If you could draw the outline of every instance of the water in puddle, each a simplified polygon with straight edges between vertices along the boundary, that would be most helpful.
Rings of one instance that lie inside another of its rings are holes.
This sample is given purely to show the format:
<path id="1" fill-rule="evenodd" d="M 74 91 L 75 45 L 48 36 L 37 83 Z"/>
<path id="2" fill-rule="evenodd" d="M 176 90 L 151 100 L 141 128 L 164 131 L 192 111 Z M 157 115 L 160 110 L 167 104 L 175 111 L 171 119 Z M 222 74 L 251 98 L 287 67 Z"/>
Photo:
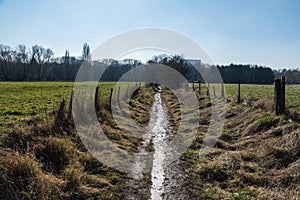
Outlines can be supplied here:
<path id="1" fill-rule="evenodd" d="M 151 190 L 151 195 L 150 200 L 162 200 L 162 195 L 164 191 L 164 185 L 163 185 L 165 178 L 165 164 L 166 149 L 164 148 L 165 144 L 166 133 L 167 127 L 167 119 L 163 105 L 161 100 L 160 93 L 156 93 L 154 103 L 150 111 L 150 119 L 145 133 L 143 136 L 143 142 L 142 146 L 139 150 L 140 152 L 133 165 L 132 171 L 133 175 L 136 180 L 141 180 L 143 177 L 143 172 L 146 170 L 147 166 L 151 167 L 151 183 L 152 181 Z M 153 155 L 153 159 L 151 163 L 146 162 L 149 157 L 145 156 L 147 153 L 145 147 L 149 145 L 152 142 L 154 150 Z"/>
<path id="2" fill-rule="evenodd" d="M 165 159 L 165 141 L 167 125 L 167 121 L 165 111 L 162 104 L 160 96 L 160 92 L 155 95 L 155 101 L 152 109 L 151 118 L 154 118 L 155 121 L 154 121 L 151 132 L 153 140 L 154 151 L 153 164 L 151 174 L 152 185 L 151 188 L 151 200 L 159 200 L 163 198 L 161 196 L 164 191 L 164 187 L 163 185 L 165 177 L 164 161 Z"/>

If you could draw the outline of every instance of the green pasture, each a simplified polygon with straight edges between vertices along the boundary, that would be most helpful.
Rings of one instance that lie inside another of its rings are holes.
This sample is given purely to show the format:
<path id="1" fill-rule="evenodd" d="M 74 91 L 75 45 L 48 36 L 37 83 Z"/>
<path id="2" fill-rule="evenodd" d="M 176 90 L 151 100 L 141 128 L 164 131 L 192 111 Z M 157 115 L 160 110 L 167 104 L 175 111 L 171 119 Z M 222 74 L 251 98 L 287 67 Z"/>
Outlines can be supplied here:
<path id="1" fill-rule="evenodd" d="M 26 125 L 28 121 L 33 119 L 43 121 L 49 120 L 53 119 L 54 115 L 53 115 L 58 109 L 60 103 L 62 99 L 65 99 L 67 106 L 70 101 L 70 98 L 74 83 L 70 82 L 0 82 L 0 128 L 6 125 L 11 125 L 15 123 Z M 100 82 L 99 85 L 99 91 L 100 101 L 106 101 L 109 97 L 111 88 L 114 88 L 116 84 L 115 82 Z M 128 87 L 129 88 L 136 84 L 134 83 L 127 83 L 119 83 L 120 87 L 120 94 L 125 93 Z M 83 85 L 88 85 L 91 83 L 80 83 Z"/>
<path id="2" fill-rule="evenodd" d="M 264 99 L 268 101 L 273 101 L 274 95 L 274 85 L 257 85 L 245 84 L 241 84 L 241 97 L 242 99 L 251 97 L 255 97 L 260 99 Z M 300 85 L 286 85 L 286 104 L 287 108 L 294 112 L 300 112 Z M 238 89 L 238 85 L 236 84 L 227 84 L 223 87 L 225 88 L 225 92 L 228 97 L 231 97 L 236 98 Z"/>

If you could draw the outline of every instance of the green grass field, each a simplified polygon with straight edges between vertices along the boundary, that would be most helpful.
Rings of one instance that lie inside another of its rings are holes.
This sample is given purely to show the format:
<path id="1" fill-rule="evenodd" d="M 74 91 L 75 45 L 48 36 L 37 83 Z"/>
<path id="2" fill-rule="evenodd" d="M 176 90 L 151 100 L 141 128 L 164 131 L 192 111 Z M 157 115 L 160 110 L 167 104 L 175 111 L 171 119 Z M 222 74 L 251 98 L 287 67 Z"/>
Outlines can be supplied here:
<path id="1" fill-rule="evenodd" d="M 47 117 L 51 117 L 51 113 L 57 108 L 62 98 L 66 98 L 70 96 L 72 88 L 72 83 L 68 83 L 50 82 L 46 83 L 38 82 L 2 82 L 0 85 L 1 90 L 0 91 L 0 126 L 3 126 L 5 124 L 24 120 L 27 118 L 31 118 L 50 119 Z"/>
<path id="2" fill-rule="evenodd" d="M 242 100 L 244 98 L 255 97 L 260 99 L 264 99 L 268 101 L 272 102 L 274 97 L 274 86 L 272 85 L 253 85 L 247 84 L 243 85 L 242 83 L 241 88 L 241 96 Z M 295 112 L 300 112 L 300 85 L 287 85 L 286 88 L 286 105 L 289 110 Z M 236 84 L 226 84 L 225 87 L 226 96 L 236 98 L 238 89 Z"/>
<path id="3" fill-rule="evenodd" d="M 16 123 L 22 125 L 26 121 L 34 119 L 38 121 L 45 121 L 53 119 L 54 115 L 53 114 L 58 110 L 59 104 L 63 98 L 65 99 L 67 104 L 69 103 L 72 90 L 73 86 L 73 82 L 0 82 L 0 129 L 5 125 L 7 125 Z M 102 82 L 98 84 L 100 89 L 99 93 L 100 97 L 100 101 L 109 98 L 110 93 L 110 89 L 114 87 L 116 83 L 112 82 Z M 128 86 L 132 86 L 136 83 L 120 83 L 120 92 L 125 92 Z"/>

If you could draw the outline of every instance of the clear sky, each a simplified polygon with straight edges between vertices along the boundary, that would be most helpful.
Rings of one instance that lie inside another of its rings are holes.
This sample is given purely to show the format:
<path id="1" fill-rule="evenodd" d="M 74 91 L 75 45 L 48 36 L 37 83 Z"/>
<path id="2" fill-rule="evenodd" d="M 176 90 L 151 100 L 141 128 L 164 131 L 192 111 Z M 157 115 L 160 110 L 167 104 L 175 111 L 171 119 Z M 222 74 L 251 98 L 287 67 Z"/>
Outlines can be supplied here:
<path id="1" fill-rule="evenodd" d="M 14 47 L 18 44 L 24 44 L 28 47 L 32 45 L 37 44 L 53 49 L 56 56 L 61 56 L 67 48 L 71 55 L 81 55 L 83 43 L 88 43 L 92 49 L 113 36 L 122 32 L 143 27 L 157 27 L 171 29 L 185 34 L 201 45 L 216 64 L 245 63 L 265 65 L 274 68 L 291 68 L 300 67 L 300 0 L 166 0 L 57 0 L 0 0 L 0 43 Z"/>

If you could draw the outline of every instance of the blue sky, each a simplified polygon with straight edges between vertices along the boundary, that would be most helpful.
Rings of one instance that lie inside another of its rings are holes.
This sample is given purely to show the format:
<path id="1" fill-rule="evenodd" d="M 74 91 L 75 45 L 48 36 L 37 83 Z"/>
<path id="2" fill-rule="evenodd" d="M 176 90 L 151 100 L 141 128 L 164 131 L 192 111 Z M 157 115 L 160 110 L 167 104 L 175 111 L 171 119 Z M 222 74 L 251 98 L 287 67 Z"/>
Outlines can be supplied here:
<path id="1" fill-rule="evenodd" d="M 125 31 L 145 27 L 157 27 L 171 29 L 185 34 L 201 45 L 216 64 L 245 63 L 265 65 L 274 68 L 291 68 L 300 67 L 300 0 L 193 0 L 150 0 L 146 1 L 140 0 L 98 0 L 72 0 L 54 0 L 48 1 L 28 0 L 24 1 L 18 0 L 0 0 L 0 18 L 1 22 L 0 37 L 0 43 L 14 47 L 18 44 L 32 45 L 37 44 L 53 49 L 56 56 L 63 55 L 66 49 L 70 50 L 70 55 L 80 55 L 83 43 L 87 42 L 92 49 L 113 36 Z"/>

